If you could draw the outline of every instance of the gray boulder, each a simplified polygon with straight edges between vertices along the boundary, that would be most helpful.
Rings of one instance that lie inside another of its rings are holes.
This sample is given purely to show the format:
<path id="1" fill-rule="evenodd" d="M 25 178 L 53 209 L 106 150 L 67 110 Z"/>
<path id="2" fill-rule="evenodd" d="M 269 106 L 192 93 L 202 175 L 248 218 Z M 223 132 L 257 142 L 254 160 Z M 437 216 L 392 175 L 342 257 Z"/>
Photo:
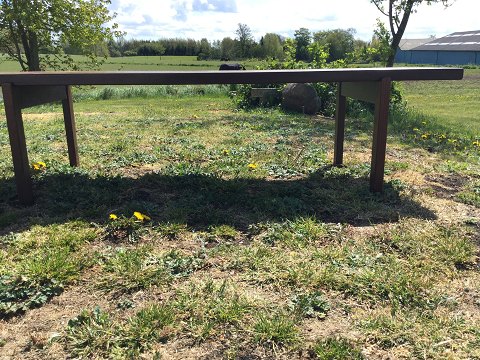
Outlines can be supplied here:
<path id="1" fill-rule="evenodd" d="M 301 112 L 307 114 L 315 114 L 320 110 L 321 106 L 321 101 L 316 92 L 313 86 L 309 84 L 297 83 L 291 83 L 286 86 L 282 93 L 282 105 L 284 109 L 292 111 Z"/>

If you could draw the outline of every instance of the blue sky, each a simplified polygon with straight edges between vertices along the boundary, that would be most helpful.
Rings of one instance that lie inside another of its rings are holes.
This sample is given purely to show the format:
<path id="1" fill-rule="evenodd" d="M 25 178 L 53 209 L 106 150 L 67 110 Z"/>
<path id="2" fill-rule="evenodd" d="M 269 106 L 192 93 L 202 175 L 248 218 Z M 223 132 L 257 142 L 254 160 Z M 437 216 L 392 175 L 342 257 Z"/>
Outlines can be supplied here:
<path id="1" fill-rule="evenodd" d="M 228 36 L 234 38 L 238 23 L 248 24 L 257 40 L 268 31 L 291 37 L 296 29 L 305 27 L 313 31 L 341 28 L 356 28 L 357 37 L 367 41 L 371 38 L 377 17 L 383 17 L 369 0 L 297 0 L 293 1 L 275 0 L 113 0 L 110 9 L 118 14 L 115 20 L 123 31 L 127 32 L 127 38 L 148 39 L 155 39 L 173 37 L 218 40 Z M 430 6 L 422 5 L 411 18 L 404 38 L 421 38 L 433 35 L 439 37 L 458 31 L 480 30 L 480 0 L 458 0 L 446 9 L 440 4 Z"/>

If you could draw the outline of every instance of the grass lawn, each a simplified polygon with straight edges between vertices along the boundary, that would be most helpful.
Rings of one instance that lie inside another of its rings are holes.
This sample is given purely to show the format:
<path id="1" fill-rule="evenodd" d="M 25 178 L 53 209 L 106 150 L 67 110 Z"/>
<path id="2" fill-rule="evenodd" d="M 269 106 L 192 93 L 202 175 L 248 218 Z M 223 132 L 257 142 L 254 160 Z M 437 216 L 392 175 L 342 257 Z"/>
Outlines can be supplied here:
<path id="1" fill-rule="evenodd" d="M 284 113 L 277 109 L 262 109 L 246 112 L 234 110 L 231 100 L 215 86 L 201 91 L 191 88 L 139 94 L 135 99 L 117 94 L 101 96 L 89 89 L 77 92 L 75 105 L 81 167 L 69 168 L 60 106 L 39 106 L 24 113 L 30 161 L 46 163 L 33 173 L 36 201 L 30 208 L 17 204 L 5 120 L 0 123 L 0 358 L 26 359 L 103 358 L 226 359 L 378 359 L 383 358 L 480 359 L 480 281 L 479 254 L 480 232 L 480 146 L 467 130 L 445 133 L 432 117 L 408 111 L 393 114 L 388 141 L 385 191 L 382 195 L 368 193 L 371 129 L 370 115 L 347 120 L 345 167 L 331 168 L 334 125 L 332 119 Z"/>
<path id="2" fill-rule="evenodd" d="M 480 131 L 480 69 L 466 69 L 463 81 L 438 81 L 410 82 L 404 84 L 405 98 L 408 102 L 410 106 L 416 109 L 420 112 L 434 116 L 439 124 L 441 124 L 452 131 L 456 131 L 478 135 Z"/>
<path id="3" fill-rule="evenodd" d="M 206 60 L 197 60 L 197 56 L 134 56 L 130 57 L 110 57 L 101 65 L 100 70 L 107 71 L 117 71 L 121 70 L 126 71 L 184 71 L 217 70 L 224 61 Z M 6 60 L 5 56 L 0 56 L 0 71 L 4 72 L 19 71 L 22 70 L 17 62 Z M 256 60 L 246 60 L 241 62 L 247 69 L 254 69 L 260 62 Z M 87 58 L 80 55 L 71 55 L 75 62 L 79 64 L 87 62 Z"/>

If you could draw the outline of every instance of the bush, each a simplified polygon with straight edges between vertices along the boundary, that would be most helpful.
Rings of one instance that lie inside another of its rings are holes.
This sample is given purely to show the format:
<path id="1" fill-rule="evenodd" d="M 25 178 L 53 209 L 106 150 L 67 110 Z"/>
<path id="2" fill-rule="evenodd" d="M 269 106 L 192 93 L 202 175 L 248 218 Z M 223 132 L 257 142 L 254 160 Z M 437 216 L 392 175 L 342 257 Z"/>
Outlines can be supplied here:
<path id="1" fill-rule="evenodd" d="M 308 63 L 296 60 L 295 55 L 296 50 L 294 43 L 286 41 L 285 46 L 285 52 L 286 56 L 283 61 L 276 59 L 268 59 L 261 65 L 256 68 L 260 70 L 299 69 L 343 68 L 347 66 L 347 62 L 342 60 L 326 63 L 329 56 L 328 48 L 317 43 L 311 44 L 308 48 L 312 61 Z M 246 84 L 244 85 L 238 85 L 230 94 L 237 108 L 242 109 L 247 109 L 256 107 L 260 105 L 265 106 L 279 106 L 281 103 L 281 96 L 262 105 L 258 100 L 251 97 L 251 91 L 253 87 L 270 88 L 276 88 L 280 93 L 286 84 Z M 321 99 L 321 104 L 320 113 L 326 116 L 335 116 L 337 85 L 333 83 L 314 83 L 313 85 L 318 95 Z M 354 115 L 362 113 L 366 111 L 373 112 L 374 106 L 371 104 L 349 99 L 347 103 L 347 113 Z M 401 89 L 397 83 L 392 83 L 391 102 L 391 106 L 403 106 L 404 104 Z"/>

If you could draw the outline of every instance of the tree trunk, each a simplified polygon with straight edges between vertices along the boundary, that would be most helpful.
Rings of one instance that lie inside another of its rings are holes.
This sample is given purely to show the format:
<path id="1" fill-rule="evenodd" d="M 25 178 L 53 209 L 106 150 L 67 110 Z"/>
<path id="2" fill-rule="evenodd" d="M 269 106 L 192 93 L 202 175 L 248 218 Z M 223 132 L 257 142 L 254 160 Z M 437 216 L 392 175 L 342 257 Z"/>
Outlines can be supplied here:
<path id="1" fill-rule="evenodd" d="M 401 21 L 396 32 L 392 34 L 392 41 L 390 45 L 391 52 L 387 60 L 386 67 L 393 67 L 396 53 L 398 49 L 401 40 L 403 36 L 410 16 L 414 5 L 414 0 L 408 0 L 404 10 L 403 16 Z M 390 23 L 393 24 L 392 16 L 394 15 L 390 11 Z"/>
<path id="2" fill-rule="evenodd" d="M 26 63 L 28 67 L 28 71 L 40 71 L 39 49 L 37 36 L 36 34 L 26 30 L 18 21 L 18 32 L 19 30 L 26 59 Z"/>
<path id="3" fill-rule="evenodd" d="M 29 38 L 30 47 L 29 62 L 29 71 L 39 71 L 41 70 L 40 65 L 39 48 L 37 35 L 35 33 L 29 32 L 28 36 Z"/>

